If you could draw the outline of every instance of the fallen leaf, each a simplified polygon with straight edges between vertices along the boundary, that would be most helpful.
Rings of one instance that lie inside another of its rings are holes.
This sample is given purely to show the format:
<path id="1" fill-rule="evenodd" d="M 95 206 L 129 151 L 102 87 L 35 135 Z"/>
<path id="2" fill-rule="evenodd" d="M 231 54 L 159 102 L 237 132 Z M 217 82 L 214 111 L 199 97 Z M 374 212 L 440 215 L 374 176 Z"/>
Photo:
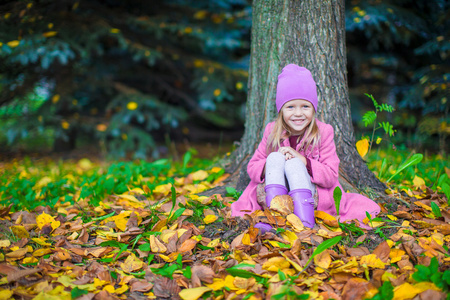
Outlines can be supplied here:
<path id="1" fill-rule="evenodd" d="M 133 272 L 142 268 L 144 264 L 140 259 L 136 257 L 134 253 L 132 253 L 126 258 L 125 262 L 120 264 L 121 269 L 125 272 L 128 273 L 129 273 Z"/>
<path id="2" fill-rule="evenodd" d="M 164 244 L 160 242 L 156 236 L 152 235 L 150 235 L 149 239 L 150 243 L 151 251 L 157 253 L 164 253 L 168 250 L 167 249 Z"/>
<path id="3" fill-rule="evenodd" d="M 194 287 L 196 288 L 185 289 L 180 292 L 179 295 L 183 300 L 196 300 L 200 298 L 204 293 L 212 290 L 211 288 L 207 287 Z"/>

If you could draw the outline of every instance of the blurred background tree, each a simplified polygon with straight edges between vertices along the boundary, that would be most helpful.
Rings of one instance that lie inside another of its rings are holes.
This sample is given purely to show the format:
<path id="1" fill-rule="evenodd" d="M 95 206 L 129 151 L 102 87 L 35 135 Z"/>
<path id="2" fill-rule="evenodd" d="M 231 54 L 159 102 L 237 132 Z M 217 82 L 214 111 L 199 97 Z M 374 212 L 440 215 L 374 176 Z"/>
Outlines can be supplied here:
<path id="1" fill-rule="evenodd" d="M 5 137 L 10 145 L 17 140 L 31 135 L 52 137 L 55 150 L 71 150 L 79 140 L 100 140 L 108 152 L 122 157 L 129 152 L 140 158 L 158 155 L 157 141 L 188 134 L 188 123 L 198 124 L 208 128 L 234 129 L 242 124 L 242 104 L 245 100 L 249 49 L 249 31 L 251 24 L 251 9 L 244 0 L 208 1 L 147 1 L 143 0 L 117 1 L 30 0 L 26 1 L 11 1 L 0 6 L 1 17 L 0 88 L 0 103 L 3 107 L 1 114 Z"/>
<path id="2" fill-rule="evenodd" d="M 0 143 L 12 150 L 18 149 L 25 141 L 34 139 L 33 150 L 46 146 L 60 151 L 96 142 L 104 151 L 117 156 L 155 157 L 161 154 L 170 140 L 191 139 L 219 140 L 221 133 L 237 141 L 243 132 L 250 46 L 251 0 L 183 0 L 137 1 L 15 0 L 0 5 L 0 127 Z M 349 89 L 354 123 L 358 125 L 365 110 L 371 108 L 371 100 L 363 95 L 371 93 L 380 101 L 393 105 L 397 110 L 390 121 L 399 129 L 392 141 L 399 145 L 445 151 L 445 140 L 450 134 L 448 97 L 450 69 L 448 59 L 450 48 L 449 32 L 450 4 L 443 0 L 360 1 L 348 0 L 346 4 L 346 22 Z"/>

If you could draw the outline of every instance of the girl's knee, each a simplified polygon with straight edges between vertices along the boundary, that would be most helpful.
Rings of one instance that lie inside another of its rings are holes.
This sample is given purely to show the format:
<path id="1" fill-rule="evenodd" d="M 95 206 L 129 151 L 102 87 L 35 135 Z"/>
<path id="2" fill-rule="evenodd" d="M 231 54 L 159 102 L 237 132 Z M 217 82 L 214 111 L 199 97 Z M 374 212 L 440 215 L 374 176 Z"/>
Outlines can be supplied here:
<path id="1" fill-rule="evenodd" d="M 283 164 L 284 166 L 286 159 L 285 161 L 285 157 L 282 153 L 278 152 L 273 152 L 269 154 L 266 160 L 266 164 L 267 163 L 273 164 L 271 163 L 278 164 Z"/>
<path id="2" fill-rule="evenodd" d="M 287 160 L 285 164 L 285 172 L 288 173 L 294 172 L 299 173 L 308 173 L 305 164 L 298 158 L 292 158 L 294 159 Z"/>

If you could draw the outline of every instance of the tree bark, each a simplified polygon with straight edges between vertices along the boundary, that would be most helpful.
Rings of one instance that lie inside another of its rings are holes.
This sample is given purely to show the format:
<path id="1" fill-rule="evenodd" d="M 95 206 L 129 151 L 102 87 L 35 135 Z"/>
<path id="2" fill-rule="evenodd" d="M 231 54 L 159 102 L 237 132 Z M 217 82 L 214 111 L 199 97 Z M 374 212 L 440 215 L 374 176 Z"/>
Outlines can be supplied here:
<path id="1" fill-rule="evenodd" d="M 334 127 L 337 152 L 341 162 L 341 181 L 348 182 L 359 188 L 368 187 L 379 191 L 385 189 L 385 185 L 376 178 L 356 151 L 353 127 L 351 120 L 347 81 L 345 35 L 345 15 L 344 0 L 317 1 L 313 0 L 254 0 L 252 25 L 251 48 L 245 130 L 239 148 L 235 151 L 233 159 L 235 169 L 240 170 L 240 176 L 236 189 L 241 190 L 250 182 L 245 169 L 262 136 L 265 125 L 276 117 L 275 101 L 277 77 L 285 65 L 292 63 L 309 68 L 316 82 L 318 89 L 318 118 Z"/>

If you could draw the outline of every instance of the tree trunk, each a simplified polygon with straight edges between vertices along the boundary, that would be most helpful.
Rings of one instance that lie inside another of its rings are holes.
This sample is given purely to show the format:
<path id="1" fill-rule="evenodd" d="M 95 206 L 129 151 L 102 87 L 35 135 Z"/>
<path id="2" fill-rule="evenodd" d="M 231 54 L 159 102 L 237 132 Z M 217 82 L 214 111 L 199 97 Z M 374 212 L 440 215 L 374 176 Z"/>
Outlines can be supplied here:
<path id="1" fill-rule="evenodd" d="M 240 169 L 240 177 L 236 189 L 241 190 L 250 182 L 245 169 L 262 136 L 265 125 L 276 117 L 275 101 L 277 77 L 285 65 L 292 63 L 304 66 L 310 70 L 318 86 L 318 118 L 333 126 L 335 131 L 335 141 L 338 155 L 341 161 L 341 181 L 349 182 L 360 188 L 370 187 L 376 190 L 384 190 L 385 186 L 372 173 L 356 151 L 354 134 L 351 120 L 346 71 L 345 24 L 344 0 L 319 1 L 311 0 L 253 0 L 253 10 L 251 52 L 246 113 L 245 131 L 239 147 L 233 157 L 235 169 Z"/>

